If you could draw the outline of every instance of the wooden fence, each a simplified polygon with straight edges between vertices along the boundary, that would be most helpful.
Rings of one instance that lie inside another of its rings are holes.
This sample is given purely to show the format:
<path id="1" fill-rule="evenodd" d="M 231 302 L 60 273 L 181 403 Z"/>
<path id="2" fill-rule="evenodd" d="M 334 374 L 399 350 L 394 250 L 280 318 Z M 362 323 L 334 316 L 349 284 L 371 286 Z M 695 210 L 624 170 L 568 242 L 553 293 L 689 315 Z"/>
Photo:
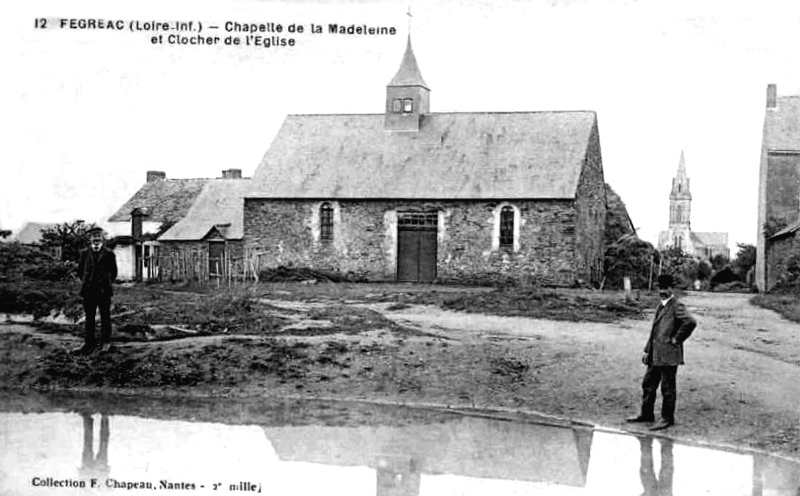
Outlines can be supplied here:
<path id="1" fill-rule="evenodd" d="M 221 257 L 210 259 L 207 251 L 197 250 L 184 250 L 167 254 L 162 253 L 159 258 L 158 281 L 176 281 L 202 283 L 231 284 L 237 281 L 258 280 L 258 273 L 264 266 L 264 254 L 250 250 L 245 250 L 243 258 L 234 258 L 230 256 L 229 250 L 225 250 Z"/>

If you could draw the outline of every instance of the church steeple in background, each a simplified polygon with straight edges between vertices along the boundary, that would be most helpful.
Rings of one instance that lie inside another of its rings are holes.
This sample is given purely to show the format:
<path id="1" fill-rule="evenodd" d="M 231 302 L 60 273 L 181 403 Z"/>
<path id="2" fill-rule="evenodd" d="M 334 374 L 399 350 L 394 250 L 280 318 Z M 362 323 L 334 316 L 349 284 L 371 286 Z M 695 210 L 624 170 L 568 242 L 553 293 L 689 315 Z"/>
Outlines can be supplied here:
<path id="1" fill-rule="evenodd" d="M 673 178 L 672 191 L 670 197 L 672 199 L 687 199 L 691 200 L 691 195 L 690 190 L 689 179 L 686 173 L 686 169 L 684 153 L 682 150 L 679 162 L 677 175 Z"/>
<path id="2" fill-rule="evenodd" d="M 709 260 L 716 255 L 721 255 L 728 258 L 730 254 L 726 232 L 696 232 L 691 230 L 691 216 L 692 196 L 690 188 L 690 180 L 687 174 L 684 152 L 681 151 L 677 172 L 672 181 L 670 196 L 669 225 L 667 230 L 660 232 L 658 245 L 660 250 L 671 248 L 677 248 L 687 254 L 704 258 Z"/>
<path id="3" fill-rule="evenodd" d="M 692 198 L 690 190 L 690 181 L 686 173 L 686 169 L 684 153 L 685 152 L 681 151 L 677 174 L 672 181 L 672 189 L 670 195 L 670 227 L 680 225 L 690 226 L 691 202 Z"/>

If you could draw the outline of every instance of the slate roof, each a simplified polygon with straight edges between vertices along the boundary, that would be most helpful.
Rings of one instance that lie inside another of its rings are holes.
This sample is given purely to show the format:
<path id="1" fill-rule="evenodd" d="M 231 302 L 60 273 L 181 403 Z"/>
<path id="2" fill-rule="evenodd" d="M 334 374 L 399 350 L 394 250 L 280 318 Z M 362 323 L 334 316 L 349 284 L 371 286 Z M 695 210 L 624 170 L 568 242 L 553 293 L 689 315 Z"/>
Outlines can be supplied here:
<path id="1" fill-rule="evenodd" d="M 426 199 L 574 199 L 592 131 L 596 125 L 596 114 L 591 111 L 551 112 L 436 113 L 421 116 L 420 132 L 392 132 L 384 130 L 384 114 L 336 115 L 291 115 L 287 117 L 253 177 L 253 189 L 248 196 L 257 198 Z"/>
<path id="2" fill-rule="evenodd" d="M 387 86 L 421 86 L 429 90 L 429 88 L 422 77 L 421 72 L 418 66 L 411 44 L 410 34 L 407 41 L 406 50 L 398 71 Z"/>
<path id="3" fill-rule="evenodd" d="M 691 235 L 695 243 L 699 242 L 706 246 L 712 246 L 718 245 L 728 246 L 728 233 L 718 232 L 692 232 Z"/>
<path id="4" fill-rule="evenodd" d="M 800 228 L 800 220 L 795 222 L 782 229 L 770 237 L 769 239 L 777 238 L 785 236 L 791 234 L 796 233 Z"/>
<path id="5" fill-rule="evenodd" d="M 800 96 L 782 96 L 777 98 L 777 105 L 774 109 L 767 108 L 765 118 L 765 130 L 764 145 L 769 150 L 800 150 Z"/>
<path id="6" fill-rule="evenodd" d="M 249 188 L 250 181 L 245 179 L 214 179 L 207 181 L 184 217 L 157 239 L 161 241 L 177 241 L 202 240 L 215 226 L 220 234 L 227 239 L 243 239 L 243 196 Z"/>
<path id="7" fill-rule="evenodd" d="M 44 230 L 58 225 L 54 223 L 46 223 L 26 222 L 17 232 L 13 233 L 12 240 L 16 241 L 22 244 L 39 244 L 41 241 L 41 235 Z"/>
<path id="8" fill-rule="evenodd" d="M 130 213 L 135 208 L 141 208 L 148 216 L 143 220 L 153 222 L 175 222 L 184 217 L 205 185 L 211 179 L 165 179 L 145 183 L 120 209 L 109 218 L 109 222 L 127 222 L 131 220 Z"/>

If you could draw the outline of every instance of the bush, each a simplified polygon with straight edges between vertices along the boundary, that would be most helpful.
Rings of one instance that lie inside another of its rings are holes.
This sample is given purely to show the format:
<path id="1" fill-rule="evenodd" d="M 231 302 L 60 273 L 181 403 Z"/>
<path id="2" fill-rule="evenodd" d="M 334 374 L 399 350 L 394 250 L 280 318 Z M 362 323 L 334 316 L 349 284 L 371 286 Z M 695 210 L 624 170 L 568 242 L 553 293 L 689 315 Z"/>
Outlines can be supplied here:
<path id="1" fill-rule="evenodd" d="M 278 267 L 263 270 L 259 272 L 259 282 L 300 282 L 309 280 L 327 282 L 365 282 L 365 278 L 361 277 L 356 274 L 349 272 L 345 274 L 334 272 L 321 271 L 308 268 L 296 267 L 278 266 Z"/>
<path id="2" fill-rule="evenodd" d="M 20 314 L 31 314 L 38 318 L 49 315 L 53 311 L 63 311 L 69 315 L 75 314 L 75 308 L 80 308 L 80 298 L 77 293 L 77 288 L 69 287 L 34 288 L 23 285 L 0 285 L 0 312 Z"/>
<path id="3" fill-rule="evenodd" d="M 619 289 L 623 287 L 623 277 L 630 277 L 633 288 L 647 288 L 650 281 L 651 269 L 657 269 L 659 256 L 653 245 L 633 235 L 622 238 L 607 249 L 604 258 L 604 267 L 605 287 L 613 289 Z"/>
<path id="4" fill-rule="evenodd" d="M 754 292 L 754 288 L 741 281 L 734 281 L 713 285 L 711 287 L 711 291 L 716 292 L 743 293 L 749 293 Z"/>
<path id="5" fill-rule="evenodd" d="M 36 280 L 56 282 L 77 279 L 77 263 L 69 261 L 62 261 L 48 260 L 41 264 L 28 267 L 23 272 L 23 276 L 30 279 Z"/>
<path id="6" fill-rule="evenodd" d="M 76 271 L 77 265 L 73 263 L 57 261 L 48 254 L 37 248 L 14 242 L 15 243 L 0 243 L 0 281 L 13 282 L 21 282 L 26 279 L 52 281 L 59 281 L 70 280 Z"/>

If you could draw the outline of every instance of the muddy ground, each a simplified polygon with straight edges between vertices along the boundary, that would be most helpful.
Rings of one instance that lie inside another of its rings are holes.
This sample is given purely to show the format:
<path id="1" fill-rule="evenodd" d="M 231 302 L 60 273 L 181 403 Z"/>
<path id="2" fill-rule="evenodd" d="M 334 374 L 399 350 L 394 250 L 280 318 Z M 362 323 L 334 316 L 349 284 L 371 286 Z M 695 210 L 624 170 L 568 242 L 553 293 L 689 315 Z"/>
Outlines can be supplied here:
<path id="1" fill-rule="evenodd" d="M 126 314 L 115 321 L 115 347 L 108 353 L 81 357 L 69 352 L 80 344 L 79 325 L 0 325 L 0 387 L 44 391 L 119 391 L 127 394 L 240 398 L 285 397 L 355 399 L 393 403 L 437 405 L 450 408 L 534 412 L 626 430 L 645 429 L 624 424 L 624 417 L 637 413 L 643 367 L 638 361 L 649 331 L 650 310 L 642 311 L 618 293 L 559 291 L 560 304 L 550 297 L 537 301 L 532 292 L 524 300 L 483 289 L 426 288 L 323 285 L 325 287 L 290 286 L 272 287 L 244 300 L 234 295 L 212 301 L 208 295 L 183 294 L 184 322 L 165 322 L 177 299 L 152 292 L 151 310 Z M 679 439 L 758 448 L 800 459 L 800 335 L 797 324 L 749 303 L 749 295 L 693 293 L 683 297 L 701 324 L 686 346 L 686 366 L 679 371 L 677 424 L 667 434 Z M 591 323 L 568 318 L 570 307 L 595 309 Z M 210 324 L 199 309 L 213 304 L 218 315 Z M 132 311 L 123 294 L 117 314 Z M 550 305 L 555 313 L 543 314 L 541 309 Z M 653 297 L 642 297 L 646 309 Z"/>

